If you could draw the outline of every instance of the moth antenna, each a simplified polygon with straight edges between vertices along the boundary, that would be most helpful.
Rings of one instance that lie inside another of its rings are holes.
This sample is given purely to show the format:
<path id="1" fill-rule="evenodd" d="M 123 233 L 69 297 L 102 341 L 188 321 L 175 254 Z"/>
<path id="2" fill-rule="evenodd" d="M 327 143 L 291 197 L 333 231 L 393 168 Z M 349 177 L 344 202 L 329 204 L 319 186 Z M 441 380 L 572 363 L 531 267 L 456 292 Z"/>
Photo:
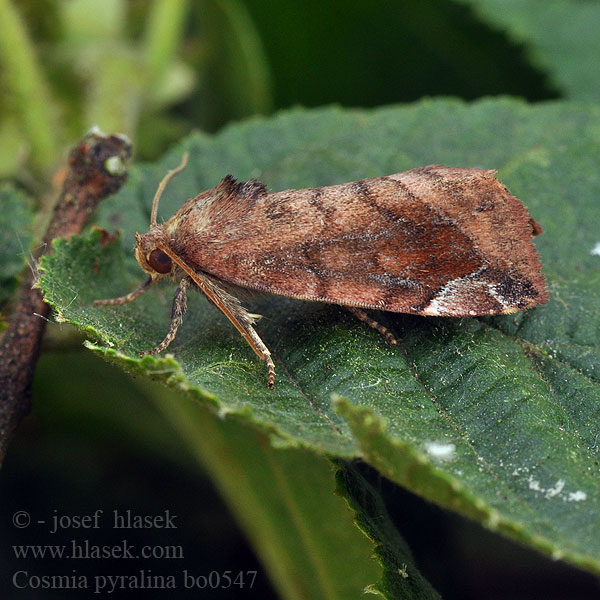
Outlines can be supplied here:
<path id="1" fill-rule="evenodd" d="M 166 186 L 172 177 L 184 170 L 187 165 L 189 156 L 189 152 L 185 152 L 182 157 L 182 159 L 178 167 L 169 171 L 162 179 L 158 187 L 153 200 L 150 226 L 153 227 L 157 225 L 157 213 L 159 200 Z"/>

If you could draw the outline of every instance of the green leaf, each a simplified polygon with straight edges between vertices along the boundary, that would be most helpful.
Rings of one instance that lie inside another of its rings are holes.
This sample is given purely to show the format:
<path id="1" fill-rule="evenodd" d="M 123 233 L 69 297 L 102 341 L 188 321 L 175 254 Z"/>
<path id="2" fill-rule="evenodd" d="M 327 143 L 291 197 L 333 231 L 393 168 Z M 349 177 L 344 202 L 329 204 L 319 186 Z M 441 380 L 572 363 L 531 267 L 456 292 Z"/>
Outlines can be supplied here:
<path id="1" fill-rule="evenodd" d="M 15 108 L 15 114 L 27 139 L 33 168 L 41 172 L 48 171 L 57 157 L 59 144 L 55 130 L 57 119 L 55 114 L 57 107 L 54 102 L 39 64 L 32 41 L 18 11 L 10 0 L 0 0 L 0 67 L 2 71 L 2 82 Z"/>
<path id="2" fill-rule="evenodd" d="M 268 3 L 263 0 L 244 0 L 261 36 L 273 75 L 273 93 L 276 106 L 284 107 L 296 105 L 319 106 L 333 102 L 346 106 L 376 106 L 391 102 L 413 101 L 423 97 L 446 95 L 475 98 L 503 93 L 533 99 L 556 97 L 556 90 L 549 88 L 546 77 L 529 64 L 522 47 L 510 43 L 504 33 L 484 24 L 468 7 L 457 5 L 453 0 L 425 0 L 400 2 L 345 0 L 343 12 L 335 2 L 303 2 L 300 19 L 296 0 L 280 0 Z"/>
<path id="3" fill-rule="evenodd" d="M 594 1 L 586 0 L 575 2 L 567 0 L 530 0 L 526 2 L 519 0 L 458 0 L 472 6 L 474 11 L 485 21 L 504 30 L 514 40 L 527 46 L 532 62 L 541 69 L 550 74 L 560 89 L 570 98 L 588 101 L 597 101 L 600 90 L 600 73 L 598 67 L 597 58 L 600 51 L 600 4 Z"/>
<path id="4" fill-rule="evenodd" d="M 0 306 L 10 297 L 16 288 L 17 278 L 28 260 L 31 240 L 30 227 L 33 215 L 30 210 L 28 201 L 24 194 L 10 185 L 5 184 L 0 187 L 0 205 L 2 209 L 0 213 L 0 263 L 2 267 L 0 274 Z"/>
<path id="5" fill-rule="evenodd" d="M 416 600 L 426 599 L 431 600 L 441 598 L 422 576 L 416 568 L 409 548 L 393 524 L 380 494 L 367 480 L 355 464 L 340 461 L 340 469 L 337 474 L 339 493 L 346 497 L 350 505 L 357 513 L 357 524 L 365 534 L 377 544 L 376 555 L 385 570 L 381 580 L 367 589 L 372 593 L 377 593 L 386 598 Z"/>
<path id="6" fill-rule="evenodd" d="M 209 121 L 214 128 L 216 123 L 224 123 L 233 118 L 242 118 L 258 113 L 265 113 L 273 109 L 270 68 L 263 47 L 263 41 L 244 2 L 237 0 L 214 0 L 205 3 L 197 13 L 204 25 L 206 35 L 203 41 L 206 49 L 202 63 L 203 75 L 200 90 L 200 103 L 195 98 L 194 112 L 202 117 L 203 122 Z"/>
<path id="7" fill-rule="evenodd" d="M 84 45 L 94 41 L 110 39 L 118 39 L 123 36 L 126 26 L 127 6 L 123 0 L 104 0 L 102 10 L 98 10 L 98 6 L 95 0 L 72 0 L 67 3 L 62 3 L 58 5 L 62 29 L 62 36 L 71 44 Z"/>
<path id="8" fill-rule="evenodd" d="M 165 0 L 155 0 L 151 6 L 145 29 L 144 40 L 144 58 L 146 66 L 146 92 L 149 96 L 148 102 L 154 108 L 161 106 L 166 106 L 184 98 L 192 89 L 195 83 L 195 73 L 177 58 L 177 48 L 181 45 L 183 28 L 189 11 L 188 1 L 172 2 Z"/>
<path id="9" fill-rule="evenodd" d="M 0 139 L 2 139 L 2 144 L 0 147 L 0 180 L 4 180 L 9 178 L 20 169 L 26 159 L 27 144 L 22 134 L 18 120 L 15 115 L 7 114 L 0 114 Z"/>
<path id="10" fill-rule="evenodd" d="M 504 98 L 469 104 L 451 100 L 425 101 L 408 107 L 390 107 L 372 111 L 296 110 L 230 127 L 214 137 L 192 136 L 159 163 L 134 170 L 127 186 L 103 205 L 97 224 L 123 230 L 122 243 L 104 243 L 99 232 L 55 243 L 56 253 L 44 259 L 41 287 L 60 317 L 89 332 L 91 349 L 129 370 L 161 380 L 223 413 L 233 413 L 265 430 L 277 444 L 298 446 L 343 458 L 363 457 L 390 478 L 434 502 L 453 509 L 556 558 L 562 558 L 591 571 L 600 572 L 600 484 L 596 435 L 600 389 L 600 258 L 597 254 L 600 186 L 600 109 L 560 103 L 531 106 Z M 248 306 L 265 316 L 258 329 L 274 354 L 278 375 L 274 391 L 265 389 L 265 368 L 220 313 L 198 296 L 191 296 L 189 313 L 168 355 L 140 360 L 137 353 L 158 343 L 167 331 L 173 288 L 167 285 L 150 291 L 131 305 L 93 308 L 92 299 L 121 296 L 145 278 L 131 254 L 135 231 L 147 231 L 151 201 L 158 181 L 187 148 L 191 153 L 190 166 L 168 186 L 159 209 L 163 218 L 172 214 L 186 199 L 213 185 L 228 172 L 240 179 L 259 178 L 273 190 L 335 183 L 401 171 L 419 165 L 434 163 L 499 169 L 499 178 L 523 201 L 546 231 L 536 240 L 548 277 L 551 299 L 547 305 L 518 315 L 481 319 L 446 319 L 384 314 L 379 317 L 403 342 L 396 349 L 338 307 L 268 297 Z"/>
<path id="11" fill-rule="evenodd" d="M 334 495 L 334 466 L 324 458 L 302 449 L 274 449 L 265 435 L 232 418 L 220 419 L 210 414 L 196 403 L 155 393 L 151 396 L 178 434 L 209 473 L 253 544 L 261 560 L 269 570 L 271 580 L 283 598 L 338 599 L 363 598 L 363 589 L 378 579 L 381 569 L 373 558 L 373 546 L 354 526 L 352 516 L 339 496 Z M 420 575 L 415 572 L 416 590 L 422 587 Z"/>

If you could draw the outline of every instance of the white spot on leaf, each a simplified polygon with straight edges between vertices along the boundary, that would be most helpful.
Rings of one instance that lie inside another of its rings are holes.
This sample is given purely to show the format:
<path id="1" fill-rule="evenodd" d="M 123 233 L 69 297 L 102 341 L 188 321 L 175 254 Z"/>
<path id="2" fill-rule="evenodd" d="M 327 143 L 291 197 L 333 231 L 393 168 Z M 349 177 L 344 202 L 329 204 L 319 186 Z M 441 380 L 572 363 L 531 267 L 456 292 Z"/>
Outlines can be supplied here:
<path id="1" fill-rule="evenodd" d="M 583 501 L 587 499 L 587 495 L 586 492 L 579 490 L 575 492 L 571 492 L 567 493 L 563 491 L 565 487 L 565 480 L 559 478 L 554 485 L 544 489 L 539 480 L 530 475 L 527 481 L 529 489 L 541 493 L 548 499 L 556 497 L 560 498 L 563 501 Z"/>
<path id="2" fill-rule="evenodd" d="M 425 442 L 425 449 L 431 458 L 448 461 L 453 459 L 455 454 L 456 447 L 453 443 L 449 443 L 439 442 L 431 441 L 433 442 Z"/>
<path id="3" fill-rule="evenodd" d="M 546 498 L 551 498 L 557 495 L 561 492 L 564 487 L 565 483 L 565 481 L 561 479 L 559 479 L 553 487 L 547 489 L 546 492 Z"/>

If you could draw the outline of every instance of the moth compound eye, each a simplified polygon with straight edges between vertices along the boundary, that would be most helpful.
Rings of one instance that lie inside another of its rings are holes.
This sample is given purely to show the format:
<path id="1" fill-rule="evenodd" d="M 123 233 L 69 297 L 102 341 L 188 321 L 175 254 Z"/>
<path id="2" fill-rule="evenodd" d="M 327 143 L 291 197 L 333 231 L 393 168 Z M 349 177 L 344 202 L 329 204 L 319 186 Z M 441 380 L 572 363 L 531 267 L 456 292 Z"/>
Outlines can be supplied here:
<path id="1" fill-rule="evenodd" d="M 157 272 L 162 274 L 166 274 L 170 272 L 172 267 L 172 262 L 169 256 L 160 249 L 156 248 L 147 256 L 147 261 L 151 268 Z"/>

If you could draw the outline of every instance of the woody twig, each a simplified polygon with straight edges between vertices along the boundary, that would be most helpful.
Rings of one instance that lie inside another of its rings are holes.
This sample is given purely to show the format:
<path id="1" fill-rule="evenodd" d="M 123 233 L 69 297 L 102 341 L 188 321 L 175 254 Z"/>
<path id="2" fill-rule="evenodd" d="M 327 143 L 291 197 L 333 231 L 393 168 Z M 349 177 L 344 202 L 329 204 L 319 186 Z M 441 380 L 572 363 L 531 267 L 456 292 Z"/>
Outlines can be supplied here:
<path id="1" fill-rule="evenodd" d="M 116 135 L 106 136 L 97 132 L 91 132 L 70 153 L 67 172 L 62 189 L 41 245 L 42 249 L 37 258 L 52 251 L 51 243 L 54 238 L 71 236 L 80 232 L 101 200 L 119 189 L 127 179 L 126 162 L 131 154 L 131 145 L 126 138 Z M 44 301 L 40 290 L 34 288 L 34 274 L 28 273 L 24 277 L 18 293 L 16 305 L 8 327 L 0 342 L 0 463 L 4 458 L 11 435 L 31 409 L 31 385 L 50 308 Z"/>

